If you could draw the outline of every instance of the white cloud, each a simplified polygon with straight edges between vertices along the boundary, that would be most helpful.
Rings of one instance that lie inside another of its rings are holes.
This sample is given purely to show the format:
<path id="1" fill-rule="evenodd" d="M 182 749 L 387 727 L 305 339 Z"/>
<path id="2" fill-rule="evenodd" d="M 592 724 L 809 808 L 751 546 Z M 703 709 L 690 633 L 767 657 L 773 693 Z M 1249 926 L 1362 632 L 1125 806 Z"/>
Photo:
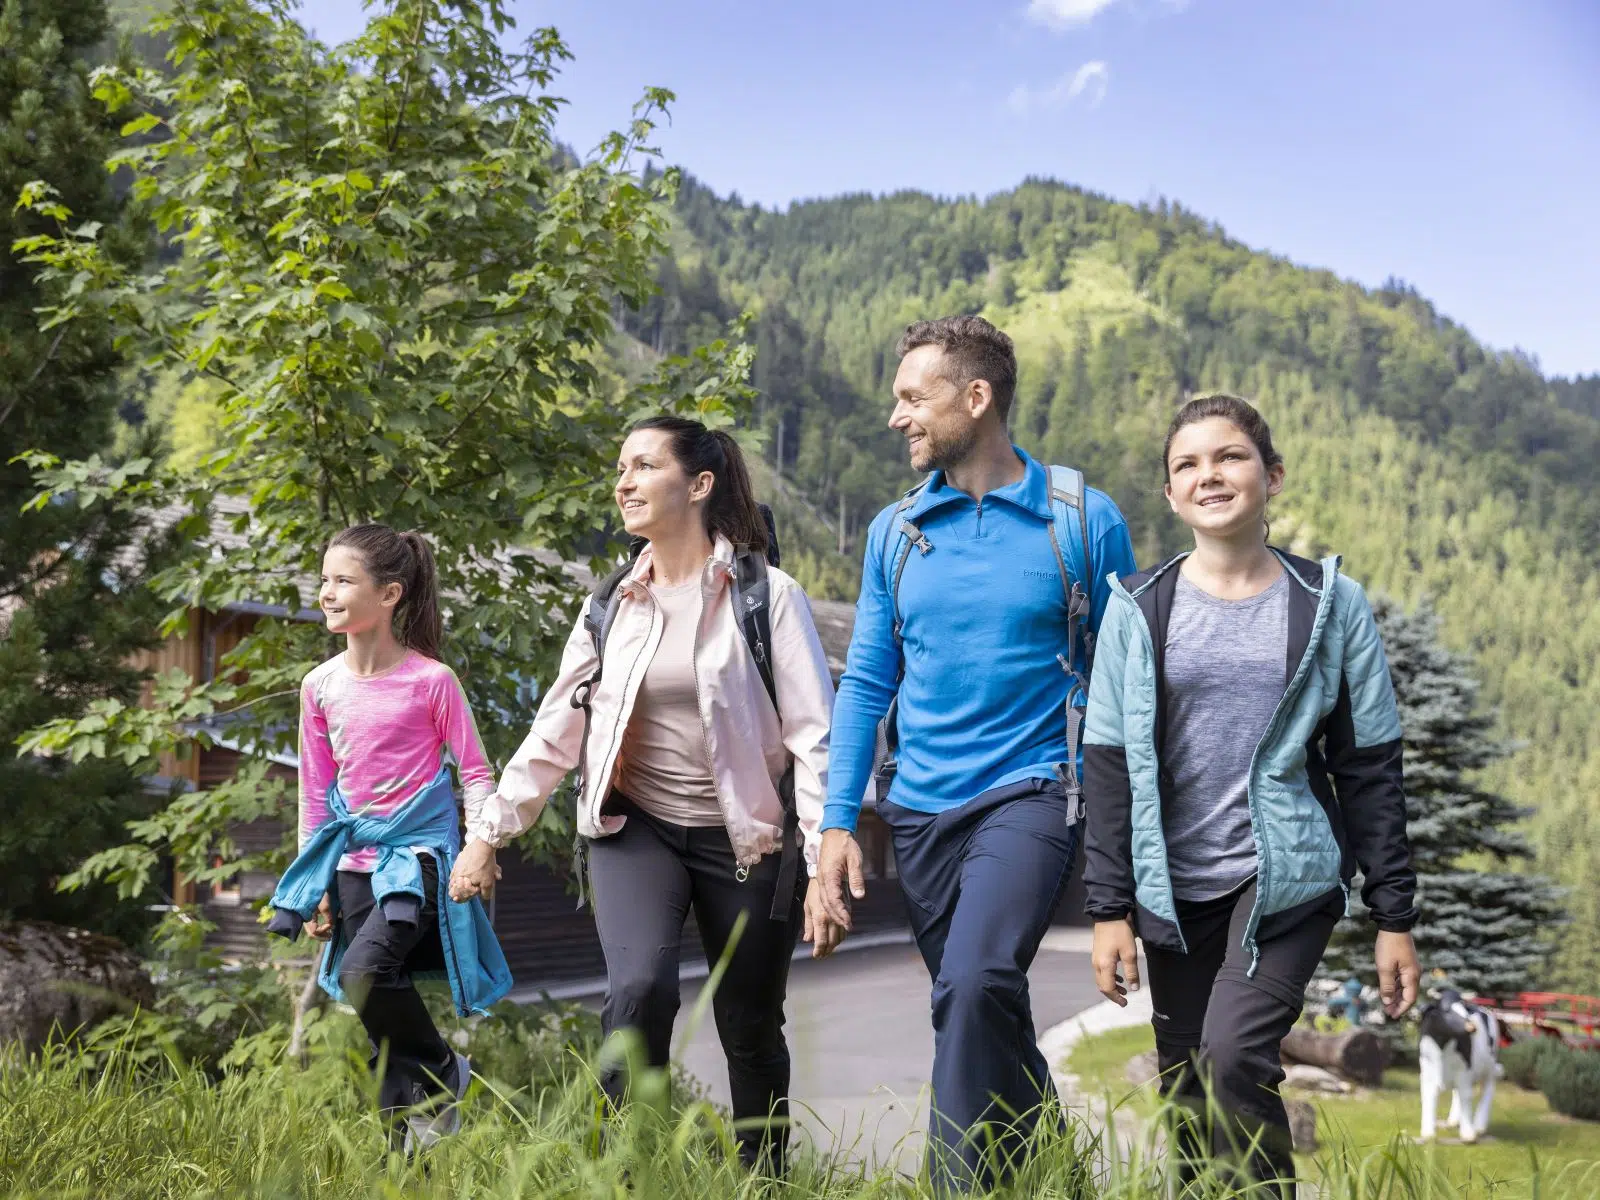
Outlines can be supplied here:
<path id="1" fill-rule="evenodd" d="M 1124 0 L 1030 0 L 1025 14 L 1027 19 L 1057 32 L 1061 32 L 1086 25 L 1102 12 Z M 1160 0 L 1161 6 L 1172 12 L 1182 12 L 1192 0 Z"/>
<path id="2" fill-rule="evenodd" d="M 1097 60 L 1084 63 L 1076 71 L 1063 76 L 1048 88 L 1034 89 L 1019 84 L 1007 97 L 1007 107 L 1019 116 L 1025 116 L 1033 112 L 1058 110 L 1086 93 L 1090 108 L 1097 107 L 1105 97 L 1109 81 L 1109 67 L 1104 61 Z"/>
<path id="3" fill-rule="evenodd" d="M 1026 16 L 1031 20 L 1058 31 L 1087 24 L 1100 12 L 1118 2 L 1118 0 L 1030 0 Z"/>

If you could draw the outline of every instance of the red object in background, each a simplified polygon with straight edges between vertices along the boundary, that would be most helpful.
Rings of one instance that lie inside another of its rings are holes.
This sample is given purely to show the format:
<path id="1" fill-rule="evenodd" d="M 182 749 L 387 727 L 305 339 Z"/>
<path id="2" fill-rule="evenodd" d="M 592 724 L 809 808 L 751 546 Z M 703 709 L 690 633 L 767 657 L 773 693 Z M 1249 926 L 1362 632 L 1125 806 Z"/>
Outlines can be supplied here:
<path id="1" fill-rule="evenodd" d="M 1481 999 L 1478 1003 L 1493 1010 L 1500 1022 L 1502 1046 L 1511 1043 L 1513 1028 L 1521 1027 L 1534 1036 L 1555 1037 L 1578 1049 L 1600 1050 L 1600 998 L 1576 994 L 1545 992 L 1521 992 L 1514 998 L 1505 1000 Z"/>

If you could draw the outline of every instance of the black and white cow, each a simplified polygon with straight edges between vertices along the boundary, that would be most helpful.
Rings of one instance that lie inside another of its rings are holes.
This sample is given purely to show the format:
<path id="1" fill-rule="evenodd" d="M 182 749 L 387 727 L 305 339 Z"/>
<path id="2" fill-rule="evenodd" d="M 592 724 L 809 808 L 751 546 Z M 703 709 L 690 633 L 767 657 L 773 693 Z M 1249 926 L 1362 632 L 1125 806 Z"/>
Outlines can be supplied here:
<path id="1" fill-rule="evenodd" d="M 1447 988 L 1421 1012 L 1419 1048 L 1422 1110 L 1421 1135 L 1424 1140 L 1434 1139 L 1438 1095 L 1446 1088 L 1454 1093 L 1446 1126 L 1459 1126 L 1461 1141 L 1471 1143 L 1488 1127 L 1497 1068 L 1499 1029 L 1495 1015 L 1463 999 L 1458 992 Z M 1474 1111 L 1472 1103 L 1474 1088 L 1481 1088 L 1481 1096 Z"/>

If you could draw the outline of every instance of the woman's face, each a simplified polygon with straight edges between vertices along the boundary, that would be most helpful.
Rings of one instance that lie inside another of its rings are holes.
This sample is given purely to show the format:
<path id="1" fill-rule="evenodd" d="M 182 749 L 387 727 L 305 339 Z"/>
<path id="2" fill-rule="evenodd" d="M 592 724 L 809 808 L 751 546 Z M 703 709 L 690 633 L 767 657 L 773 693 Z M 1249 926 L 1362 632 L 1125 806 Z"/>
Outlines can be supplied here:
<path id="1" fill-rule="evenodd" d="M 323 559 L 318 602 L 325 616 L 328 632 L 336 634 L 361 634 L 391 622 L 403 589 L 397 581 L 380 586 L 374 579 L 362 555 L 348 546 L 333 546 L 326 551 Z"/>
<path id="2" fill-rule="evenodd" d="M 1224 417 L 1212 417 L 1184 426 L 1173 438 L 1167 458 L 1168 481 L 1164 491 L 1175 514 L 1194 531 L 1223 539 L 1261 531 L 1268 499 L 1282 491 L 1284 475 L 1283 465 L 1267 468 L 1249 435 Z"/>
<path id="3" fill-rule="evenodd" d="M 665 430 L 645 429 L 632 432 L 624 442 L 619 455 L 615 495 L 627 534 L 651 540 L 678 532 L 690 526 L 704 527 L 704 504 L 710 494 L 713 476 L 707 471 L 691 479 L 671 451 L 672 436 Z"/>

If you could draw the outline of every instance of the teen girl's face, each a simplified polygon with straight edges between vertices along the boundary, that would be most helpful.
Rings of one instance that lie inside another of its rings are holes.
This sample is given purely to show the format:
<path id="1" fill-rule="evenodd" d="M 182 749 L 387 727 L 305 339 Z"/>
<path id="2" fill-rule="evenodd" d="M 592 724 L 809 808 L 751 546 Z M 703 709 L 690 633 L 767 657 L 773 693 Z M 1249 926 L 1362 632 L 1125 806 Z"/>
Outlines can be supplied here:
<path id="1" fill-rule="evenodd" d="M 1213 417 L 1187 425 L 1174 436 L 1167 459 L 1168 482 L 1164 491 L 1173 511 L 1192 531 L 1222 540 L 1249 535 L 1260 536 L 1268 500 L 1282 491 L 1284 472 L 1282 464 L 1268 469 L 1248 435 L 1226 418 Z"/>
<path id="2" fill-rule="evenodd" d="M 627 534 L 651 540 L 704 524 L 703 510 L 715 477 L 707 471 L 692 479 L 672 452 L 670 432 L 646 428 L 630 433 L 619 452 L 615 495 Z"/>
<path id="3" fill-rule="evenodd" d="M 323 559 L 319 599 L 329 632 L 337 634 L 361 634 L 390 623 L 403 590 L 399 583 L 393 582 L 380 587 L 373 578 L 362 556 L 345 545 L 328 548 Z"/>

